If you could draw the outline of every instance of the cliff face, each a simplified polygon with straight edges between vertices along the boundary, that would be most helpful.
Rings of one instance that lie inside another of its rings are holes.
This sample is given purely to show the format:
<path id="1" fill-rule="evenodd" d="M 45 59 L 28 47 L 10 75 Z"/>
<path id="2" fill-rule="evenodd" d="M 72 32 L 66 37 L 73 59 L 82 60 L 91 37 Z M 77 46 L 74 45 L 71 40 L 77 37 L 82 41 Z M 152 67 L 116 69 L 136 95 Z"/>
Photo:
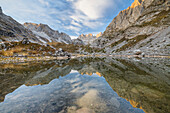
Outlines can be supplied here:
<path id="1" fill-rule="evenodd" d="M 96 46 L 101 46 L 99 47 L 105 48 L 106 52 L 111 53 L 119 52 L 120 53 L 130 53 L 134 50 L 136 49 L 140 49 L 145 51 L 145 53 L 152 54 L 170 54 L 169 50 L 168 52 L 169 46 L 169 39 L 170 27 L 169 29 L 170 21 L 170 13 L 169 8 L 170 10 L 170 4 L 168 0 L 135 0 L 130 7 L 120 12 L 113 20 L 106 29 L 103 35 L 102 36 L 103 39 L 98 40 L 96 44 Z"/>
<path id="2" fill-rule="evenodd" d="M 135 24 L 135 23 L 137 20 L 147 8 L 149 6 L 150 6 L 153 1 L 154 0 L 135 0 L 132 4 L 131 6 L 124 10 L 119 13 L 113 20 L 106 29 L 105 33 L 103 34 L 106 35 L 107 35 L 108 32 L 118 31 L 120 30 L 124 30 L 128 27 L 134 24 Z"/>
<path id="3" fill-rule="evenodd" d="M 62 42 L 67 44 L 71 44 L 72 42 L 70 36 L 66 34 L 61 32 L 60 34 L 59 31 L 56 31 L 50 28 L 48 25 L 42 24 L 28 23 L 24 23 L 24 26 L 28 29 L 32 31 L 42 42 L 53 42 L 51 41 L 58 42 Z"/>

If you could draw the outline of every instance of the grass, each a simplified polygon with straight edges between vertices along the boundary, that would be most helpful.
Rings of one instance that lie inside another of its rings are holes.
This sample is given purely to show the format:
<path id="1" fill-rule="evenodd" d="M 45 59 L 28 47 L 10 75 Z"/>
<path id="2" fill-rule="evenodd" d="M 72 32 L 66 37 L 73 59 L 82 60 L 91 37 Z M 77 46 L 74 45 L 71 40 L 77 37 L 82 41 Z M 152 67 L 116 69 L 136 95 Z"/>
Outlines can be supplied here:
<path id="1" fill-rule="evenodd" d="M 55 53 L 55 51 L 59 49 L 60 48 L 61 48 L 65 51 L 69 52 L 70 53 L 78 53 L 78 51 L 81 47 L 82 49 L 80 50 L 84 50 L 84 52 L 92 53 L 96 52 L 100 52 L 105 51 L 97 48 L 93 48 L 89 46 L 91 45 L 81 45 L 67 44 L 56 42 L 52 42 L 47 44 L 51 45 L 49 46 L 40 45 L 36 43 L 23 44 L 20 42 L 7 42 L 3 44 L 5 44 L 5 51 L 4 48 L 1 48 L 0 53 L 0 55 L 9 57 L 14 56 L 19 56 L 17 55 L 22 56 L 50 56 Z M 56 50 L 50 47 L 50 46 L 52 46 L 57 49 Z"/>
<path id="2" fill-rule="evenodd" d="M 77 45 L 72 44 L 68 44 L 56 42 L 50 42 L 52 43 L 47 43 L 50 45 L 54 47 L 58 50 L 60 48 L 61 48 L 65 51 L 70 52 L 68 53 L 73 53 L 77 51 L 79 48 L 79 46 Z"/>
<path id="3" fill-rule="evenodd" d="M 50 45 L 56 48 L 57 49 L 61 48 L 65 51 L 69 52 L 70 53 L 76 53 L 81 47 L 82 49 L 83 50 L 86 52 L 91 53 L 96 52 L 100 52 L 101 50 L 97 48 L 93 48 L 89 46 L 91 45 L 81 45 L 67 44 L 56 42 L 50 42 L 52 43 L 47 43 Z"/>
<path id="4" fill-rule="evenodd" d="M 11 57 L 9 56 L 14 56 L 16 54 L 24 56 L 35 55 L 39 55 L 37 54 L 41 55 L 43 54 L 43 55 L 47 56 L 50 54 L 47 52 L 51 52 L 53 53 L 56 51 L 50 47 L 43 46 L 35 43 L 25 44 L 20 43 L 22 42 L 12 42 L 10 43 L 5 43 L 5 44 L 7 48 L 7 50 L 4 50 L 4 49 L 0 51 L 0 55 L 6 56 Z"/>
<path id="5" fill-rule="evenodd" d="M 127 40 L 125 37 L 115 42 L 110 45 L 112 47 L 116 46 L 126 40 Z"/>
<path id="6" fill-rule="evenodd" d="M 115 51 L 117 52 L 124 51 L 125 50 L 136 45 L 136 44 L 142 40 L 146 39 L 148 36 L 149 35 L 139 35 L 134 38 L 132 39 L 129 39 L 127 44 L 124 45 L 120 48 Z"/>
<path id="7" fill-rule="evenodd" d="M 170 20 L 168 19 L 169 17 L 169 11 L 164 11 L 166 10 L 162 11 L 158 14 L 154 16 L 154 20 L 153 18 L 152 20 L 148 22 L 144 22 L 140 25 L 134 25 L 137 27 L 144 27 L 149 25 L 157 27 L 159 27 L 162 20 L 165 20 L 167 17 L 168 22 Z M 168 23 L 165 21 L 164 21 L 161 23 L 166 25 Z"/>

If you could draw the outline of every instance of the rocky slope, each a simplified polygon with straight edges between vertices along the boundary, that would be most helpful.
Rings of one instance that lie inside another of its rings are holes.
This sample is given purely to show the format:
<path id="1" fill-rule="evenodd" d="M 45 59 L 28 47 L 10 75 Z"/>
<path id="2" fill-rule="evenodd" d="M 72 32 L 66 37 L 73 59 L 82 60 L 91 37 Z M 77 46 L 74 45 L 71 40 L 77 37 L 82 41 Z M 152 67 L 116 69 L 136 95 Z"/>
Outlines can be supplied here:
<path id="1" fill-rule="evenodd" d="M 22 25 L 9 16 L 5 15 L 2 11 L 1 6 L 0 9 L 0 42 L 5 41 L 20 41 L 24 38 L 29 38 L 29 40 L 33 42 L 37 42 L 40 43 L 40 40 L 37 39 L 30 30 L 27 29 Z"/>
<path id="2" fill-rule="evenodd" d="M 25 27 L 33 32 L 33 34 L 35 34 L 38 39 L 45 43 L 50 42 L 59 42 L 69 44 L 73 43 L 72 42 L 70 36 L 66 34 L 61 32 L 60 34 L 59 31 L 56 31 L 52 29 L 47 25 L 43 24 L 28 23 L 24 23 L 24 25 Z"/>
<path id="3" fill-rule="evenodd" d="M 5 41 L 10 41 L 8 42 L 17 41 L 21 41 L 25 38 L 28 38 L 31 42 L 36 43 L 42 44 L 50 42 L 59 42 L 67 44 L 71 44 L 72 43 L 71 39 L 67 34 L 63 33 L 59 33 L 59 32 L 52 29 L 47 25 L 41 24 L 25 23 L 24 26 L 16 21 L 12 18 L 9 16 L 5 15 L 2 11 L 1 6 L 0 9 L 0 42 Z"/>
<path id="4" fill-rule="evenodd" d="M 91 34 L 88 34 L 84 35 L 86 34 L 82 34 L 77 38 L 80 39 L 84 42 L 85 46 L 86 45 L 94 43 L 93 42 L 93 41 L 102 36 L 102 32 L 101 32 L 95 36 L 94 35 L 90 33 Z"/>
<path id="5" fill-rule="evenodd" d="M 169 28 L 170 22 L 170 2 L 167 0 L 135 0 L 133 4 L 128 8 L 120 12 L 113 20 L 106 29 L 102 36 L 102 37 L 95 41 L 94 46 L 100 46 L 100 47 L 105 49 L 105 52 L 113 54 L 115 53 L 124 54 L 132 54 L 134 50 L 138 49 L 146 53 L 147 54 L 170 55 L 170 50 L 169 52 L 170 46 L 170 26 Z"/>
<path id="6" fill-rule="evenodd" d="M 75 39 L 73 39 L 72 42 L 73 44 L 78 45 L 85 45 L 83 41 L 79 38 Z"/>

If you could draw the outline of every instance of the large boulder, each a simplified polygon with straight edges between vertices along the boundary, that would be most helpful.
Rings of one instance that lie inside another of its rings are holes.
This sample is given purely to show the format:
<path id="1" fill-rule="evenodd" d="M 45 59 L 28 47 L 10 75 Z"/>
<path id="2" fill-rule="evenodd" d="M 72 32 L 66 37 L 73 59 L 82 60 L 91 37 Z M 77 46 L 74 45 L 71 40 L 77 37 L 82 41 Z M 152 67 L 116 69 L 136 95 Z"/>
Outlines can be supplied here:
<path id="1" fill-rule="evenodd" d="M 71 54 L 67 52 L 65 52 L 62 48 L 58 48 L 60 49 L 54 53 L 56 54 L 53 56 L 60 56 L 65 57 L 66 56 L 70 58 L 71 56 Z"/>
<path id="2" fill-rule="evenodd" d="M 143 52 L 142 51 L 138 49 L 139 50 L 135 50 L 133 51 L 134 55 L 141 55 Z"/>
<path id="3" fill-rule="evenodd" d="M 28 38 L 23 38 L 22 43 L 23 44 L 29 44 L 30 42 Z"/>
<path id="4" fill-rule="evenodd" d="M 0 50 L 7 48 L 5 47 L 7 46 L 3 43 L 0 43 Z"/>

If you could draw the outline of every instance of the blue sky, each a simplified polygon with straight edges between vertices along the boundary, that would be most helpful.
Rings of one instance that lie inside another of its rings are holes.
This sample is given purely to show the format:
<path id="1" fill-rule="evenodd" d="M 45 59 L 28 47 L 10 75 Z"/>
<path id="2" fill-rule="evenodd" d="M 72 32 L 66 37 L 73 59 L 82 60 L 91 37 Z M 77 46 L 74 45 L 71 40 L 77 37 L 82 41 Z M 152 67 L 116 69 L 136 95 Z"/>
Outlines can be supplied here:
<path id="1" fill-rule="evenodd" d="M 2 8 L 4 13 L 12 17 L 19 22 L 23 24 L 25 22 L 31 22 L 39 24 L 40 23 L 47 24 L 52 28 L 61 32 L 64 32 L 73 37 L 81 34 L 85 34 L 89 33 L 96 34 L 105 30 L 108 25 L 118 13 L 122 10 L 127 8 L 131 5 L 134 0 L 0 0 L 0 5 Z"/>

